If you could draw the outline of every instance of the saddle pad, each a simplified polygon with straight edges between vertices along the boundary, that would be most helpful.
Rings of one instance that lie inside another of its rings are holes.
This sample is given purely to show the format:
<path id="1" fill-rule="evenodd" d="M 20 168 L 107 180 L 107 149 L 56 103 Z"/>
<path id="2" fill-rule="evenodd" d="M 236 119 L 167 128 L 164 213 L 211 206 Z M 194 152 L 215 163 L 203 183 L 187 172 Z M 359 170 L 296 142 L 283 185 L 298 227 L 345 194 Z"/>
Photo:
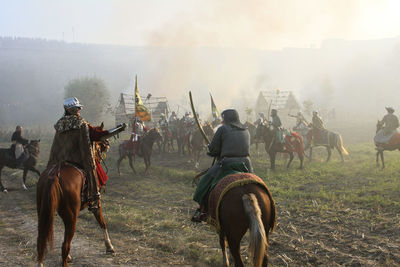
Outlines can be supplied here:
<path id="1" fill-rule="evenodd" d="M 235 187 L 242 186 L 246 184 L 254 183 L 259 185 L 264 188 L 272 200 L 272 196 L 268 188 L 262 179 L 255 175 L 251 173 L 239 173 L 237 174 L 232 174 L 227 176 L 220 180 L 210 193 L 208 201 L 208 216 L 207 221 L 210 225 L 214 226 L 217 232 L 221 231 L 220 230 L 219 217 L 219 206 L 222 199 L 226 193 L 230 190 Z"/>
<path id="2" fill-rule="evenodd" d="M 396 132 L 391 138 L 389 142 L 389 145 L 396 145 L 400 144 L 400 133 L 398 132 Z"/>

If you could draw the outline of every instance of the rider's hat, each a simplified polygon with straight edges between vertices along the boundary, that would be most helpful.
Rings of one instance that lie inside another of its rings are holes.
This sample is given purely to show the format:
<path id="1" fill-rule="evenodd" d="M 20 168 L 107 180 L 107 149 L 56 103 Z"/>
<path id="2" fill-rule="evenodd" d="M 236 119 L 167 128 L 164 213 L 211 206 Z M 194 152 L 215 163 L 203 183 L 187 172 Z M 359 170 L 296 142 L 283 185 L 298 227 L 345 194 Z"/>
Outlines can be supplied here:
<path id="1" fill-rule="evenodd" d="M 389 106 L 384 108 L 390 113 L 394 113 L 395 110 L 391 107 Z"/>
<path id="2" fill-rule="evenodd" d="M 226 124 L 230 124 L 232 126 L 236 127 L 240 129 L 244 129 L 246 128 L 240 121 L 238 112 L 234 109 L 227 109 L 222 112 L 221 115 Z"/>
<path id="3" fill-rule="evenodd" d="M 65 98 L 64 105 L 64 109 L 67 110 L 71 108 L 81 108 L 83 107 L 80 103 L 78 99 L 75 97 L 71 97 L 66 99 Z"/>

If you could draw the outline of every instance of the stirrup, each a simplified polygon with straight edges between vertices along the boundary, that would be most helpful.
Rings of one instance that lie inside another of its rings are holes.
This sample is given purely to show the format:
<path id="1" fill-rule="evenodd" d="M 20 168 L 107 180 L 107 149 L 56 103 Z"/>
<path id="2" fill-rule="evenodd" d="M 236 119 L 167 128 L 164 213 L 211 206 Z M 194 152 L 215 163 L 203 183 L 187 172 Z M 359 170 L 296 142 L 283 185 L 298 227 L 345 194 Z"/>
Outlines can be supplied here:
<path id="1" fill-rule="evenodd" d="M 197 209 L 191 219 L 192 222 L 196 222 L 199 223 L 204 221 L 205 222 L 207 217 L 207 213 L 201 212 L 200 209 Z"/>

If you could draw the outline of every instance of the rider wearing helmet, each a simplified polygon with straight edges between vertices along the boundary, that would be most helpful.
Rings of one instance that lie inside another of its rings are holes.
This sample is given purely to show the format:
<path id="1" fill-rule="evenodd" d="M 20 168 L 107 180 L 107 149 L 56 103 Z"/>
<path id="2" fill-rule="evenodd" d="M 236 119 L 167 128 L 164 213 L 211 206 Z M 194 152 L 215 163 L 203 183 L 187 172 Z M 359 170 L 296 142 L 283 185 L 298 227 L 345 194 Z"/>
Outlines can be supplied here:
<path id="1" fill-rule="evenodd" d="M 22 137 L 22 133 L 23 127 L 19 125 L 16 128 L 16 129 L 11 138 L 12 145 L 11 148 L 14 153 L 17 167 L 21 167 L 23 163 L 27 158 L 28 156 L 26 152 L 25 154 L 24 146 L 28 144 L 29 142 L 28 140 Z"/>
<path id="2" fill-rule="evenodd" d="M 195 213 L 192 218 L 192 221 L 199 222 L 205 219 L 206 213 L 207 195 L 222 177 L 221 178 L 222 169 L 226 170 L 235 169 L 236 171 L 240 170 L 242 172 L 253 172 L 252 164 L 249 157 L 250 153 L 250 135 L 248 129 L 241 124 L 239 119 L 239 115 L 237 111 L 233 109 L 229 109 L 222 112 L 222 124 L 216 132 L 208 147 L 208 155 L 216 158 L 217 162 L 209 169 L 199 182 L 193 198 L 196 202 L 200 204 L 200 208 Z"/>
<path id="3" fill-rule="evenodd" d="M 57 166 L 57 164 L 70 164 L 79 169 L 83 169 L 86 177 L 87 191 L 84 196 L 89 205 L 89 211 L 97 212 L 99 205 L 99 200 L 100 196 L 98 180 L 98 174 L 105 175 L 99 162 L 96 162 L 93 156 L 94 154 L 93 142 L 98 141 L 104 141 L 105 139 L 114 135 L 125 129 L 124 124 L 117 128 L 108 131 L 101 129 L 104 127 L 93 127 L 81 117 L 80 113 L 82 106 L 77 98 L 73 97 L 64 100 L 64 114 L 57 122 L 54 126 L 56 131 L 51 148 L 48 164 L 48 168 L 52 166 Z M 100 177 L 104 182 L 107 177 Z"/>

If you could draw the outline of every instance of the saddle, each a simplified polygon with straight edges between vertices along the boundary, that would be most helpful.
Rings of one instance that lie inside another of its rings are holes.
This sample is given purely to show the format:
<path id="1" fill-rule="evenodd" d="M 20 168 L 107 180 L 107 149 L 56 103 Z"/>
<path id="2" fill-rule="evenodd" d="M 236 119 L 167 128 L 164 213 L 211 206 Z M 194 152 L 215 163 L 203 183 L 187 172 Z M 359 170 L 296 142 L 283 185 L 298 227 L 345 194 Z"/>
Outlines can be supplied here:
<path id="1" fill-rule="evenodd" d="M 207 222 L 215 228 L 218 233 L 220 231 L 219 216 L 219 207 L 222 200 L 225 194 L 230 190 L 236 187 L 242 186 L 248 184 L 257 184 L 265 189 L 270 198 L 272 199 L 272 196 L 268 188 L 262 179 L 255 175 L 251 173 L 239 173 L 226 176 L 218 182 L 218 183 L 212 190 L 209 195 L 208 200 L 208 215 Z"/>

